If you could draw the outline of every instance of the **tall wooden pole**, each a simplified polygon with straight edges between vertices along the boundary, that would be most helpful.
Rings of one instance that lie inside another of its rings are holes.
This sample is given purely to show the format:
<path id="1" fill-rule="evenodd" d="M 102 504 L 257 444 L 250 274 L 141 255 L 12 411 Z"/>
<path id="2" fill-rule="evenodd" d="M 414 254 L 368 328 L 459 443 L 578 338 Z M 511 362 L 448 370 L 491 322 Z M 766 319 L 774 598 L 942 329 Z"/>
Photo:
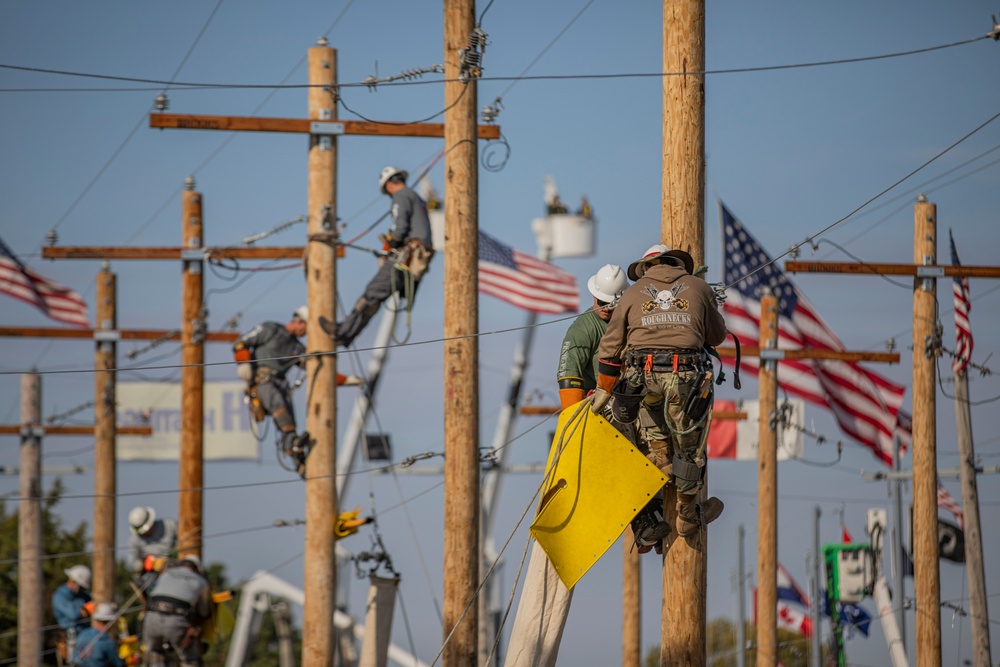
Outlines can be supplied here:
<path id="1" fill-rule="evenodd" d="M 41 450 L 41 377 L 33 370 L 21 378 L 21 410 L 22 432 L 20 451 L 20 496 L 18 516 L 18 617 L 17 664 L 32 667 L 40 667 L 41 663 L 43 640 L 42 624 L 43 598 L 43 578 L 41 558 L 43 554 L 42 525 Z"/>
<path id="2" fill-rule="evenodd" d="M 95 355 L 95 395 L 94 428 L 95 443 L 94 468 L 93 571 L 92 595 L 96 602 L 113 602 L 115 595 L 116 474 L 116 382 L 117 346 L 111 335 L 101 335 L 117 330 L 116 309 L 116 276 L 105 261 L 97 277 L 95 336 L 97 340 Z"/>
<path id="3" fill-rule="evenodd" d="M 913 530 L 916 612 L 916 667 L 941 667 L 940 580 L 938 547 L 936 435 L 936 352 L 934 340 L 936 321 L 936 280 L 932 277 L 919 277 L 914 278 L 913 299 L 913 406 L 912 437 L 913 459 Z M 936 207 L 920 195 L 914 209 L 914 263 L 918 265 L 936 265 Z"/>
<path id="4" fill-rule="evenodd" d="M 766 286 L 761 297 L 760 336 L 761 361 L 758 375 L 759 395 L 758 503 L 758 532 L 757 638 L 756 667 L 775 667 L 777 660 L 777 530 L 776 526 L 777 504 L 777 438 L 773 419 L 777 406 L 777 359 L 765 360 L 765 350 L 776 350 L 778 342 L 778 326 L 777 299 Z"/>
<path id="5" fill-rule="evenodd" d="M 663 81 L 663 109 L 661 241 L 670 247 L 688 250 L 698 266 L 704 260 L 704 128 L 705 106 L 704 76 L 705 50 L 705 0 L 663 0 L 663 70 L 667 72 L 693 72 L 679 76 L 664 76 Z M 703 551 L 692 549 L 685 540 L 668 538 L 662 577 L 663 592 L 660 664 L 700 667 L 706 664 L 706 557 L 708 545 L 707 530 L 703 535 Z M 664 493 L 664 517 L 671 525 L 675 524 L 676 487 L 669 485 Z"/>
<path id="6" fill-rule="evenodd" d="M 623 559 L 623 604 L 622 667 L 640 667 L 642 658 L 641 653 L 641 624 L 640 611 L 641 589 L 641 578 L 640 555 L 635 547 L 635 540 L 631 527 L 627 527 L 622 537 Z"/>
<path id="7" fill-rule="evenodd" d="M 955 404 L 959 458 L 959 473 L 962 490 L 962 504 L 964 516 L 965 556 L 970 598 L 970 618 L 974 667 L 991 667 L 991 656 L 988 609 L 982 547 L 982 538 L 979 507 L 967 372 L 962 370 L 955 373 Z"/>
<path id="8" fill-rule="evenodd" d="M 194 177 L 187 177 L 182 198 L 182 248 L 191 255 L 183 256 L 181 345 L 181 416 L 179 474 L 178 550 L 181 555 L 194 554 L 200 557 L 202 552 L 203 480 L 204 356 L 203 335 L 205 330 L 202 310 L 203 298 L 203 260 L 199 252 L 204 244 L 202 217 L 202 195 L 195 191 Z"/>
<path id="9" fill-rule="evenodd" d="M 477 86 L 474 78 L 460 82 L 459 51 L 467 46 L 475 23 L 475 5 L 473 0 L 444 0 L 445 119 L 445 169 L 444 202 L 446 248 L 444 260 L 444 440 L 445 453 L 444 550 L 443 558 L 444 584 L 443 631 L 446 642 L 443 653 L 444 667 L 465 667 L 476 664 L 478 612 L 473 599 L 478 583 L 480 503 L 478 445 L 479 441 L 478 330 L 478 231 Z"/>
<path id="10" fill-rule="evenodd" d="M 334 629 L 331 620 L 335 610 L 335 538 L 332 518 L 337 516 L 336 473 L 336 359 L 332 342 L 319 325 L 319 316 L 335 321 L 336 268 L 335 245 L 321 241 L 335 237 L 337 148 L 335 136 L 311 135 L 310 139 L 308 187 L 308 219 L 307 282 L 310 317 L 307 327 L 308 359 L 307 429 L 315 442 L 307 460 L 305 562 L 304 588 L 307 592 L 303 613 L 303 667 L 329 666 L 334 655 Z M 316 121 L 330 121 L 336 118 L 336 106 L 333 94 L 337 78 L 337 53 L 323 37 L 308 52 L 309 83 L 309 117 Z"/>

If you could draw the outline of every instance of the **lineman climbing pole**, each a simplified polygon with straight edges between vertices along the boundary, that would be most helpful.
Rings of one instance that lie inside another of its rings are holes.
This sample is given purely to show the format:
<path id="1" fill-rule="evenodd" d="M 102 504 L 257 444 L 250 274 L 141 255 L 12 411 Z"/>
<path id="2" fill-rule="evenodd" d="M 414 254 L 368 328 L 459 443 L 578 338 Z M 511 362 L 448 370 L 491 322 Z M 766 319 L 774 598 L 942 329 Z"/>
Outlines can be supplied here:
<path id="1" fill-rule="evenodd" d="M 937 505 L 936 410 L 935 392 L 938 345 L 936 333 L 936 278 L 960 276 L 1000 278 L 1000 268 L 979 266 L 936 266 L 937 231 L 936 206 L 920 195 L 914 208 L 914 265 L 786 261 L 786 272 L 840 273 L 915 276 L 913 288 L 913 415 L 912 438 L 913 462 L 913 523 L 914 581 L 916 600 L 916 667 L 939 667 L 941 663 L 940 587 Z"/>
<path id="2" fill-rule="evenodd" d="M 704 182 L 705 149 L 704 132 L 705 102 L 704 79 L 705 47 L 705 0 L 663 0 L 663 72 L 685 72 L 680 76 L 663 76 L 662 202 L 660 240 L 670 247 L 689 252 L 697 267 L 704 261 Z M 702 667 L 706 664 L 706 572 L 707 530 L 700 551 L 694 549 L 672 531 L 665 541 L 662 578 L 662 614 L 660 666 L 683 665 Z M 664 519 L 671 525 L 676 525 L 676 491 L 672 484 L 664 489 Z M 707 475 L 699 499 L 703 501 L 708 480 Z"/>

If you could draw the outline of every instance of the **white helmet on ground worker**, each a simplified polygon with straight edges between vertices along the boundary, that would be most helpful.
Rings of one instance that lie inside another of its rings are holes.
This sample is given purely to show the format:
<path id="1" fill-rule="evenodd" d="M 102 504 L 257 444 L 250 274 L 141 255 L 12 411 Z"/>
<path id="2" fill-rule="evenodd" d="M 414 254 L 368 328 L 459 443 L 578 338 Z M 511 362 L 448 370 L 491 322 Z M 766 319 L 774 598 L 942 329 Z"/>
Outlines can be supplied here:
<path id="1" fill-rule="evenodd" d="M 134 507 L 129 514 L 129 524 L 134 532 L 140 536 L 151 530 L 156 519 L 156 511 L 151 507 Z"/>
<path id="2" fill-rule="evenodd" d="M 379 180 L 379 186 L 381 191 L 385 194 L 387 194 L 386 185 L 392 178 L 398 175 L 405 181 L 408 176 L 408 172 L 404 170 L 400 170 L 391 166 L 387 166 L 382 169 Z"/>
<path id="3" fill-rule="evenodd" d="M 298 308 L 294 311 L 293 316 L 305 322 L 309 322 L 309 310 L 307 305 L 303 305 Z"/>
<path id="4" fill-rule="evenodd" d="M 75 582 L 84 589 L 90 589 L 91 581 L 91 570 L 86 565 L 75 565 L 63 571 L 67 577 L 67 578 Z"/>
<path id="5" fill-rule="evenodd" d="M 690 254 L 682 250 L 672 249 L 663 244 L 655 244 L 648 249 L 640 259 L 633 262 L 629 265 L 627 273 L 630 280 L 637 280 L 642 277 L 649 265 L 658 263 L 662 258 L 671 257 L 680 260 L 682 266 L 688 273 L 693 275 L 694 271 L 694 261 Z"/>
<path id="6" fill-rule="evenodd" d="M 200 558 L 194 554 L 189 554 L 180 559 L 180 564 L 188 564 L 192 566 L 197 572 L 202 573 L 202 566 Z"/>
<path id="7" fill-rule="evenodd" d="M 624 271 L 617 265 L 606 264 L 598 270 L 599 271 L 589 278 L 587 285 L 590 292 L 599 302 L 610 303 L 619 298 L 629 286 Z"/>

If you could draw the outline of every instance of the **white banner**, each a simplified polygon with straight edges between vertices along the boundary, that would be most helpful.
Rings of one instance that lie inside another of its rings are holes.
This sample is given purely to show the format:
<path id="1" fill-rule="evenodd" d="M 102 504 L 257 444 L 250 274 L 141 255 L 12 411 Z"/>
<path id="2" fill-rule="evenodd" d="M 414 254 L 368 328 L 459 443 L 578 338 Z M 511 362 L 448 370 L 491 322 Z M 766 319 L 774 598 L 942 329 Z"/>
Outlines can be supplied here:
<path id="1" fill-rule="evenodd" d="M 154 461 L 177 460 L 179 456 L 181 419 L 181 386 L 179 382 L 122 382 L 117 384 L 118 424 L 125 426 L 151 425 L 152 436 L 119 436 L 117 440 L 118 461 Z M 205 381 L 204 386 L 204 423 L 203 440 L 205 460 L 242 459 L 259 460 L 259 442 L 251 430 L 249 409 L 243 402 L 245 383 Z M 273 425 L 269 417 L 256 428 L 261 432 L 266 425 L 269 437 L 273 432 Z"/>

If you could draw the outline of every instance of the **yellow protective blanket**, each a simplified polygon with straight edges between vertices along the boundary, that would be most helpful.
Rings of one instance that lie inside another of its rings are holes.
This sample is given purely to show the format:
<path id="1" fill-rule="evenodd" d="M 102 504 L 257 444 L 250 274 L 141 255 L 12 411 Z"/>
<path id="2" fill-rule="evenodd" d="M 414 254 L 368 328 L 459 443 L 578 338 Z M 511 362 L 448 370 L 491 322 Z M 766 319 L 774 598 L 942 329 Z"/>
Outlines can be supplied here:
<path id="1" fill-rule="evenodd" d="M 591 412 L 588 401 L 583 401 L 562 412 L 550 452 L 539 508 L 530 531 L 547 555 L 563 583 L 571 589 L 618 538 L 632 519 L 666 483 L 666 477 L 607 420 Z"/>

